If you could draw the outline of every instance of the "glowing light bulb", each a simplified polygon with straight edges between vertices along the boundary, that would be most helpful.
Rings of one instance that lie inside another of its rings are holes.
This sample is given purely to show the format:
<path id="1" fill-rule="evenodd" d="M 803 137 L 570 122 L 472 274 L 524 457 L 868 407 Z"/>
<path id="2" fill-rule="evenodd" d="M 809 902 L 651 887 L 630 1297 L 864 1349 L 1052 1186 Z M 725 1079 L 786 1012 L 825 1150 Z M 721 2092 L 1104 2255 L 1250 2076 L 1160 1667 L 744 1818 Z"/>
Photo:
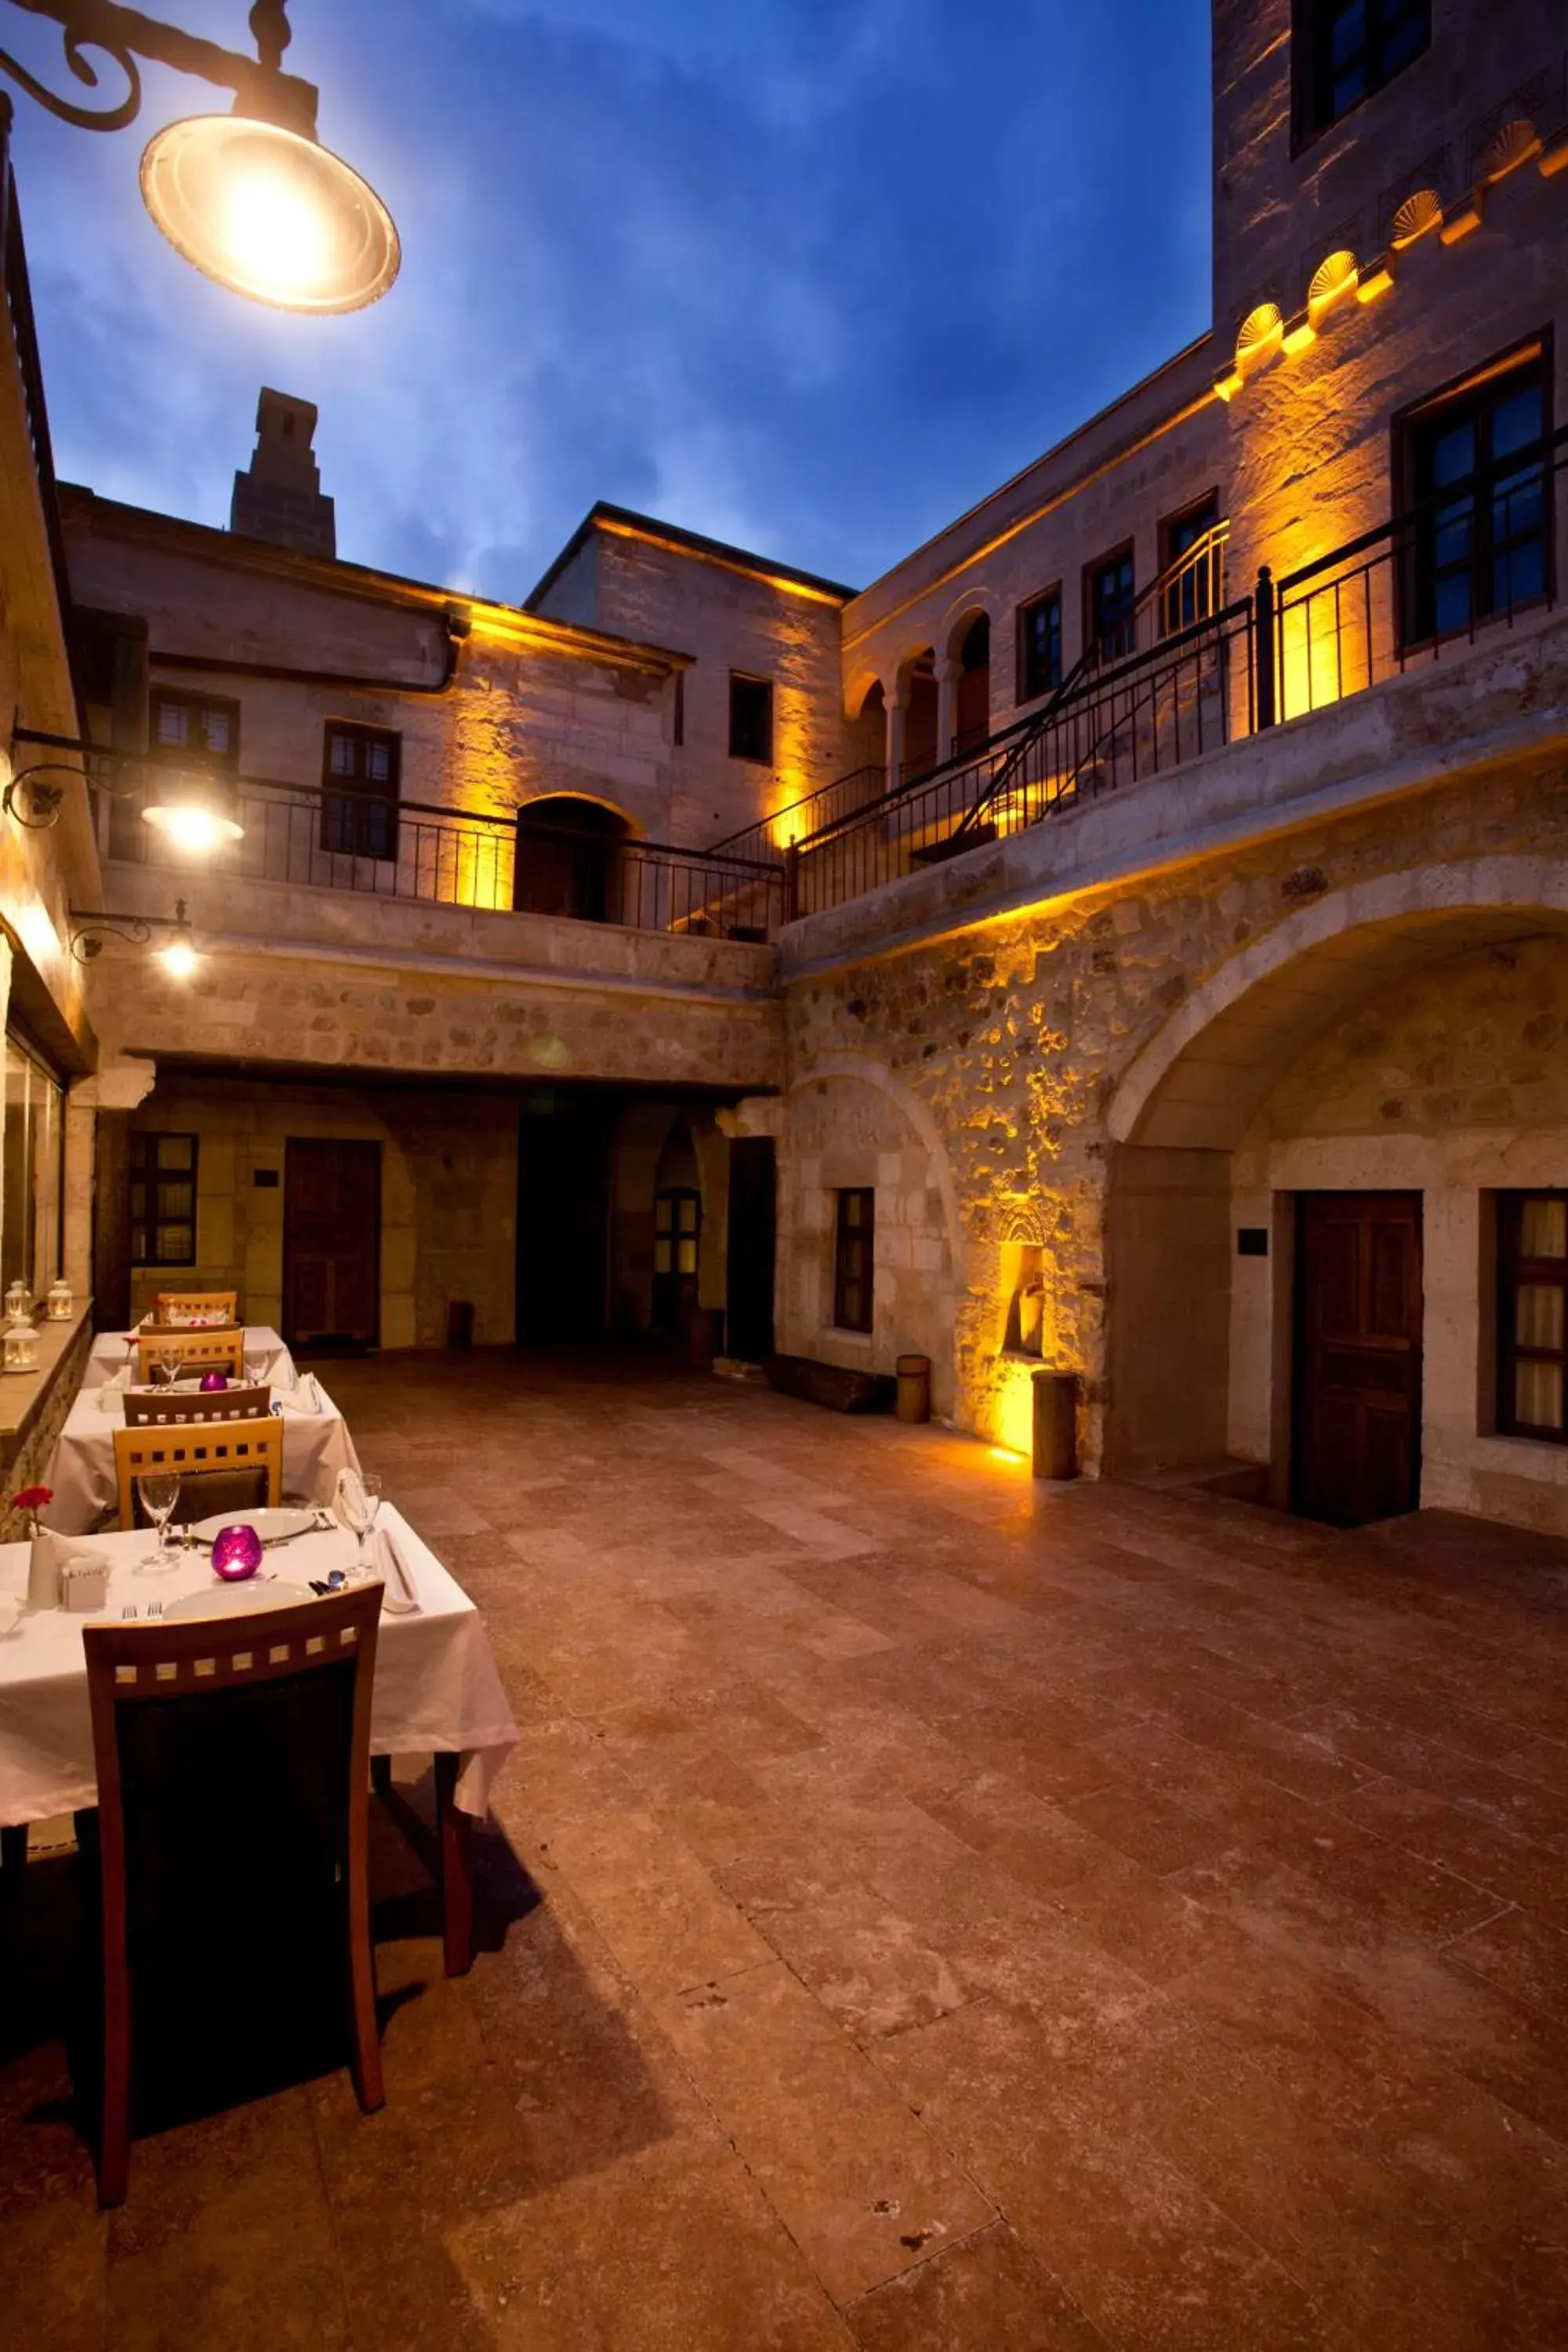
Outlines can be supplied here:
<path id="1" fill-rule="evenodd" d="M 295 300 L 313 295 L 326 275 L 331 257 L 331 242 L 327 225 L 312 193 L 281 170 L 264 166 L 245 171 L 224 194 L 220 230 L 221 239 L 237 273 L 250 281 L 268 283 L 279 301 Z"/>
<path id="2" fill-rule="evenodd" d="M 198 959 L 195 950 L 186 940 L 175 940 L 159 950 L 159 959 L 169 976 L 180 982 L 189 980 L 197 970 Z"/>
<path id="3" fill-rule="evenodd" d="M 184 852 L 195 855 L 209 852 L 243 836 L 243 827 L 236 821 L 195 802 L 178 801 L 168 803 L 155 803 L 142 810 L 143 821 Z"/>

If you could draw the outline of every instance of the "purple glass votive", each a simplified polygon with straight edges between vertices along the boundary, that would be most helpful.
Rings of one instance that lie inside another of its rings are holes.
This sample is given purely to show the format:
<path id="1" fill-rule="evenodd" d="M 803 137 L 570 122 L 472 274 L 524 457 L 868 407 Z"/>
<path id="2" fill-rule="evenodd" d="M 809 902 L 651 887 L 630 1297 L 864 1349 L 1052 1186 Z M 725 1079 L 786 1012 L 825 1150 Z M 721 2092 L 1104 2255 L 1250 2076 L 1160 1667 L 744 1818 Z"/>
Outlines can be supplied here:
<path id="1" fill-rule="evenodd" d="M 200 1392 L 215 1392 L 226 1391 L 228 1385 L 227 1378 L 223 1373 L 214 1370 L 203 1376 L 199 1383 Z"/>
<path id="2" fill-rule="evenodd" d="M 249 1526 L 237 1525 L 221 1528 L 214 1542 L 211 1559 L 214 1571 L 226 1581 L 239 1581 L 253 1576 L 260 1565 L 263 1554 L 261 1539 L 255 1529 Z"/>

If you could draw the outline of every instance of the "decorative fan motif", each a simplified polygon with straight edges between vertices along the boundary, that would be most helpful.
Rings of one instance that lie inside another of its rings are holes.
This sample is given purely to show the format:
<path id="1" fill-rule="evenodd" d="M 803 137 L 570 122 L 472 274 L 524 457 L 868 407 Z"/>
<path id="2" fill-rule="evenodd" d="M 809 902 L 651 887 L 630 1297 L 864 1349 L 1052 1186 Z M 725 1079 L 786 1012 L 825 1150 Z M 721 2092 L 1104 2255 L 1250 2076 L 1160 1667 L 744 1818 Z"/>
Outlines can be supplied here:
<path id="1" fill-rule="evenodd" d="M 1526 119 L 1514 119 L 1504 124 L 1489 143 L 1480 159 L 1479 176 L 1483 183 L 1498 182 L 1539 152 L 1542 143 L 1533 124 Z"/>
<path id="2" fill-rule="evenodd" d="M 1283 320 L 1278 304 L 1270 302 L 1256 306 L 1243 322 L 1237 340 L 1236 363 L 1238 371 L 1266 357 L 1283 339 Z"/>
<path id="3" fill-rule="evenodd" d="M 1019 1244 L 1037 1247 L 1044 1246 L 1045 1235 L 1038 1210 L 1029 1206 L 1016 1206 L 1005 1212 L 1002 1219 L 1001 1239 L 1005 1244 Z"/>
<path id="4" fill-rule="evenodd" d="M 1354 254 L 1342 248 L 1328 256 L 1321 264 L 1310 280 L 1308 295 L 1309 318 L 1315 326 L 1340 299 L 1353 289 L 1360 274 Z"/>
<path id="5" fill-rule="evenodd" d="M 1443 215 L 1443 205 L 1436 191 L 1428 187 L 1416 190 L 1405 199 L 1394 213 L 1392 229 L 1392 243 L 1396 249 L 1408 246 L 1440 225 Z"/>

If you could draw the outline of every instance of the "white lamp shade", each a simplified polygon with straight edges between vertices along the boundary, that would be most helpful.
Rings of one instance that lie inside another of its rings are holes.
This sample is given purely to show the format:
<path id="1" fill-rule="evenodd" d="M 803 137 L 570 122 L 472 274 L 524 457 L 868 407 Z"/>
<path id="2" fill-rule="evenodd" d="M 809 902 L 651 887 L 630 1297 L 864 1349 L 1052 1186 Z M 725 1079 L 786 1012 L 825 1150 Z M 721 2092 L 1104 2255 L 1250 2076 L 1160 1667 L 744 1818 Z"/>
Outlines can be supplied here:
<path id="1" fill-rule="evenodd" d="M 209 115 L 184 119 L 157 132 L 144 152 L 140 171 L 144 201 L 154 222 L 183 257 L 215 281 L 244 296 L 282 309 L 318 314 L 349 312 L 378 299 L 395 281 L 400 263 L 400 245 L 391 215 L 374 190 L 343 162 L 314 141 L 265 121 L 237 115 Z"/>
<path id="2" fill-rule="evenodd" d="M 143 821 L 178 848 L 195 856 L 211 852 L 242 838 L 245 830 L 237 814 L 238 797 L 233 780 L 209 771 L 161 770 L 148 788 L 141 814 Z"/>

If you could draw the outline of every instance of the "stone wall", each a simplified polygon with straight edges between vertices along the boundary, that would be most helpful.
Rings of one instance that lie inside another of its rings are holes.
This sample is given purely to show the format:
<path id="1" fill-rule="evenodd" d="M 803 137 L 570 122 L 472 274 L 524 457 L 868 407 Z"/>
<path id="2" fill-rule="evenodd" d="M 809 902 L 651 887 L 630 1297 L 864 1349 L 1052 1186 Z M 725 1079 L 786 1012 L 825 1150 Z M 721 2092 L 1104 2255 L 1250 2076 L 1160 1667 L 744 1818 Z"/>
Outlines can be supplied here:
<path id="1" fill-rule="evenodd" d="M 380 1343 L 386 1348 L 445 1345 L 448 1303 L 464 1298 L 476 1307 L 475 1339 L 480 1344 L 508 1343 L 514 1338 L 514 1265 L 517 1197 L 517 1105 L 508 1097 L 369 1087 L 363 1090 L 202 1078 L 177 1073 L 163 1076 L 132 1122 L 137 1130 L 191 1131 L 198 1137 L 197 1256 L 191 1268 L 139 1270 L 133 1276 L 133 1312 L 142 1314 L 158 1290 L 179 1286 L 237 1289 L 247 1320 L 279 1327 L 283 1319 L 284 1167 L 289 1137 L 372 1139 L 382 1146 Z"/>
<path id="2" fill-rule="evenodd" d="M 9 1497 L 27 1486 L 46 1482 L 46 1475 L 63 1425 L 80 1386 L 90 1342 L 91 1325 L 84 1311 L 71 1339 L 31 1399 L 21 1427 L 0 1436 L 0 1541 L 20 1541 L 27 1530 L 24 1517 L 10 1507 Z M 43 1517 L 47 1525 L 50 1516 L 46 1509 Z M 23 1376 L 11 1376 L 18 1384 Z"/>

